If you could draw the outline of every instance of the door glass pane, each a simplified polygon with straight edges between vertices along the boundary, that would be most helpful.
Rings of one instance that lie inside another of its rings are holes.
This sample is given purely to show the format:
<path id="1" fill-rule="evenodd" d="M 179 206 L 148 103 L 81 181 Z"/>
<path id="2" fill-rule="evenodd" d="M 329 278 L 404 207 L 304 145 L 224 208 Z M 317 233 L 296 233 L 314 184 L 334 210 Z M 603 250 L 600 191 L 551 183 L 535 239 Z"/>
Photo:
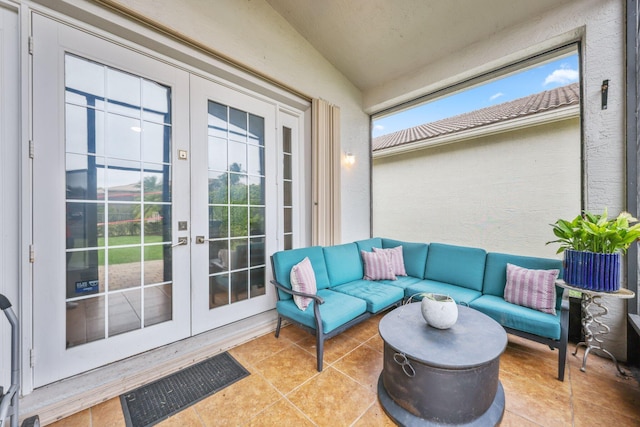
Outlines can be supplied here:
<path id="1" fill-rule="evenodd" d="M 155 82 L 72 55 L 65 56 L 66 212 L 66 264 L 67 348 L 135 330 L 172 319 L 171 200 L 171 89 Z"/>
<path id="2" fill-rule="evenodd" d="M 214 102 L 209 100 L 208 113 L 208 161 L 209 257 L 209 307 L 213 308 L 231 304 L 264 294 L 265 270 L 264 236 L 265 230 L 265 203 L 264 118 Z"/>
<path id="3" fill-rule="evenodd" d="M 284 249 L 293 249 L 293 190 L 292 167 L 292 130 L 287 127 L 282 127 L 282 134 L 283 169 L 283 178 L 282 182 L 283 194 L 283 213 Z"/>
<path id="4" fill-rule="evenodd" d="M 131 331 L 136 330 L 141 328 L 141 321 L 142 317 L 141 306 L 141 288 L 124 292 L 111 292 L 108 296 L 108 306 L 109 310 L 108 323 L 109 324 L 108 331 L 109 336 L 117 335 Z"/>
<path id="5" fill-rule="evenodd" d="M 145 321 L 144 326 L 146 327 L 166 321 L 171 320 L 172 316 L 172 285 L 170 284 L 151 287 L 145 289 L 144 298 L 144 317 Z"/>

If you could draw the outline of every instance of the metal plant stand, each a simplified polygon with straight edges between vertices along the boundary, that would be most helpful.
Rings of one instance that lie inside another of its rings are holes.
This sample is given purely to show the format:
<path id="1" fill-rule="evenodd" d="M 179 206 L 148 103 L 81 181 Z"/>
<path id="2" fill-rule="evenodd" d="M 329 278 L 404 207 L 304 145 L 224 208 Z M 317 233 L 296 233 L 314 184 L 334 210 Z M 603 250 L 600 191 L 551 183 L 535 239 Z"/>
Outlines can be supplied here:
<path id="1" fill-rule="evenodd" d="M 613 292 L 600 292 L 572 286 L 560 280 L 556 284 L 561 287 L 576 291 L 581 292 L 582 296 L 581 302 L 582 312 L 581 324 L 584 332 L 584 341 L 578 343 L 572 355 L 576 357 L 579 347 L 585 347 L 581 369 L 582 372 L 586 372 L 586 366 L 589 353 L 593 350 L 597 350 L 607 355 L 615 364 L 617 370 L 623 376 L 627 376 L 627 373 L 621 369 L 617 360 L 613 354 L 604 347 L 602 337 L 610 332 L 610 327 L 604 323 L 601 317 L 606 315 L 609 311 L 606 305 L 601 301 L 601 297 L 606 296 L 623 299 L 629 299 L 634 297 L 635 293 L 627 289 L 623 289 Z"/>

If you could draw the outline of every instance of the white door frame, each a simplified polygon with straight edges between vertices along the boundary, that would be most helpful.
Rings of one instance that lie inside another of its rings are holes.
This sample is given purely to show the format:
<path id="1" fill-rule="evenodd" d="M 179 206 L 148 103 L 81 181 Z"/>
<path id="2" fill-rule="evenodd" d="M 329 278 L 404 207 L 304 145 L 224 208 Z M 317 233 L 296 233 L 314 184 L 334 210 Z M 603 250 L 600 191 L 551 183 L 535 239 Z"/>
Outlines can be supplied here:
<path id="1" fill-rule="evenodd" d="M 36 362 L 34 368 L 34 386 L 37 387 L 189 336 L 190 331 L 189 304 L 190 291 L 189 249 L 186 245 L 173 248 L 173 320 L 107 339 L 66 349 L 60 334 L 65 335 L 65 296 L 58 286 L 44 286 L 47 279 L 65 280 L 64 222 L 63 208 L 65 189 L 64 159 L 65 129 L 64 100 L 64 68 L 65 54 L 69 52 L 88 59 L 137 74 L 143 69 L 145 77 L 172 87 L 172 166 L 173 170 L 172 233 L 175 240 L 178 233 L 177 221 L 189 216 L 188 190 L 178 191 L 179 181 L 188 189 L 189 164 L 177 160 L 177 149 L 188 148 L 189 139 L 188 96 L 188 73 L 179 69 L 34 13 L 33 23 L 34 51 L 33 57 L 34 113 L 34 199 L 34 238 L 35 261 L 33 265 L 34 301 L 34 344 Z M 43 176 L 44 165 L 54 163 L 54 175 Z M 52 216 L 45 221 L 42 216 L 45 212 Z M 45 182 L 48 190 L 42 191 Z"/>

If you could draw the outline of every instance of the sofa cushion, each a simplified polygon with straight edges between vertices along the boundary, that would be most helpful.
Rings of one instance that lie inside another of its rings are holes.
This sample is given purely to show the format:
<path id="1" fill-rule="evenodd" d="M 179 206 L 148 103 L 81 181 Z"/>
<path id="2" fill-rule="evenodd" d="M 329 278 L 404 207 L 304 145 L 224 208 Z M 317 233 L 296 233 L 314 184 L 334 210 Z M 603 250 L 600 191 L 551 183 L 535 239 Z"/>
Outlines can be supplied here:
<path id="1" fill-rule="evenodd" d="M 366 312 L 367 304 L 364 300 L 327 289 L 323 289 L 318 291 L 317 295 L 325 300 L 324 304 L 319 305 L 322 321 L 323 332 L 328 333 Z M 312 301 L 306 311 L 300 311 L 293 301 L 290 299 L 276 302 L 276 308 L 279 314 L 292 319 L 311 328 L 315 329 L 314 310 L 315 301 Z"/>
<path id="2" fill-rule="evenodd" d="M 331 290 L 353 296 L 366 301 L 367 305 L 367 312 L 376 313 L 383 309 L 388 307 L 393 304 L 401 301 L 404 296 L 404 292 L 402 288 L 390 285 L 384 283 L 365 280 L 359 280 L 331 288 Z"/>
<path id="3" fill-rule="evenodd" d="M 374 237 L 376 238 L 372 238 L 364 240 L 356 241 L 355 243 L 357 244 L 359 251 L 363 250 L 367 252 L 372 252 L 374 247 L 382 248 L 382 239 L 378 237 Z"/>
<path id="4" fill-rule="evenodd" d="M 328 272 L 329 280 L 331 287 L 352 281 L 362 279 L 363 275 L 363 267 L 359 252 L 358 247 L 355 243 L 349 243 L 338 245 L 323 247 L 324 256 Z"/>
<path id="5" fill-rule="evenodd" d="M 411 276 L 399 276 L 394 280 L 382 280 L 378 282 L 398 287 L 404 289 L 413 284 L 422 281 L 419 278 Z"/>
<path id="6" fill-rule="evenodd" d="M 364 265 L 364 280 L 396 280 L 396 276 L 393 272 L 389 258 L 385 253 L 379 252 L 369 252 L 361 251 L 362 260 Z"/>
<path id="7" fill-rule="evenodd" d="M 398 246 L 394 248 L 388 248 L 386 249 L 374 247 L 372 252 L 383 252 L 388 257 L 391 267 L 393 271 L 396 276 L 407 276 L 407 274 L 404 266 L 403 251 L 402 246 Z"/>
<path id="8" fill-rule="evenodd" d="M 292 267 L 308 256 L 313 268 L 316 280 L 316 286 L 318 290 L 328 288 L 330 284 L 329 280 L 322 247 L 318 246 L 309 247 L 277 252 L 272 255 L 273 273 L 276 281 L 280 284 L 291 289 L 290 274 Z M 284 300 L 293 299 L 291 295 L 279 291 L 279 298 Z"/>
<path id="9" fill-rule="evenodd" d="M 530 269 L 540 269 L 544 270 L 559 269 L 560 272 L 558 277 L 562 279 L 562 261 L 557 259 L 543 258 L 515 255 L 503 253 L 489 252 L 487 256 L 483 288 L 483 294 L 504 297 L 504 290 L 506 283 L 506 265 L 509 263 Z M 556 285 L 556 310 L 560 309 L 561 305 L 563 289 Z"/>
<path id="10" fill-rule="evenodd" d="M 305 257 L 301 262 L 297 264 L 291 269 L 290 278 L 291 284 L 294 291 L 315 295 L 317 291 L 316 285 L 315 276 L 311 263 L 308 257 Z M 311 298 L 294 295 L 293 298 L 295 303 L 299 309 L 304 310 L 306 309 L 312 300 Z"/>
<path id="11" fill-rule="evenodd" d="M 545 313 L 529 308 L 506 302 L 503 298 L 491 295 L 484 295 L 471 302 L 470 306 L 486 314 L 491 317 L 503 326 L 544 337 L 556 340 L 561 338 L 560 311 L 554 315 Z"/>
<path id="12" fill-rule="evenodd" d="M 477 291 L 482 291 L 486 256 L 486 252 L 484 249 L 450 245 L 438 243 L 431 243 L 429 249 L 426 265 L 425 278 L 427 279 L 460 286 Z"/>
<path id="13" fill-rule="evenodd" d="M 425 268 L 429 247 L 426 243 L 415 243 L 383 238 L 382 241 L 382 248 L 393 248 L 401 245 L 403 249 L 403 256 L 406 273 L 410 276 L 416 277 L 422 279 L 424 279 Z"/>
<path id="14" fill-rule="evenodd" d="M 559 269 L 547 270 L 528 269 L 507 263 L 507 280 L 504 295 L 504 299 L 508 302 L 531 308 L 547 313 L 556 315 L 556 311 L 555 307 L 556 303 L 555 282 L 559 273 Z"/>
<path id="15" fill-rule="evenodd" d="M 421 293 L 434 293 L 447 295 L 454 299 L 456 303 L 468 306 L 474 300 L 478 298 L 482 295 L 480 291 L 450 284 L 426 279 L 410 285 L 405 289 L 405 297 L 408 298 L 412 297 L 413 300 L 421 300 L 422 298 Z"/>

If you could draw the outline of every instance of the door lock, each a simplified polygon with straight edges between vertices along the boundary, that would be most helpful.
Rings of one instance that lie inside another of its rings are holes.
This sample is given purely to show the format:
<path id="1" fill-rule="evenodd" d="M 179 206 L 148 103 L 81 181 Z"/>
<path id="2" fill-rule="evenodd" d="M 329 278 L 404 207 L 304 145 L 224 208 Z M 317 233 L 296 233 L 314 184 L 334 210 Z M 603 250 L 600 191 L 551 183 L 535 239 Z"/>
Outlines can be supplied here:
<path id="1" fill-rule="evenodd" d="M 187 245 L 188 243 L 188 238 L 186 237 L 179 237 L 177 243 L 171 245 L 172 248 L 183 245 Z"/>

